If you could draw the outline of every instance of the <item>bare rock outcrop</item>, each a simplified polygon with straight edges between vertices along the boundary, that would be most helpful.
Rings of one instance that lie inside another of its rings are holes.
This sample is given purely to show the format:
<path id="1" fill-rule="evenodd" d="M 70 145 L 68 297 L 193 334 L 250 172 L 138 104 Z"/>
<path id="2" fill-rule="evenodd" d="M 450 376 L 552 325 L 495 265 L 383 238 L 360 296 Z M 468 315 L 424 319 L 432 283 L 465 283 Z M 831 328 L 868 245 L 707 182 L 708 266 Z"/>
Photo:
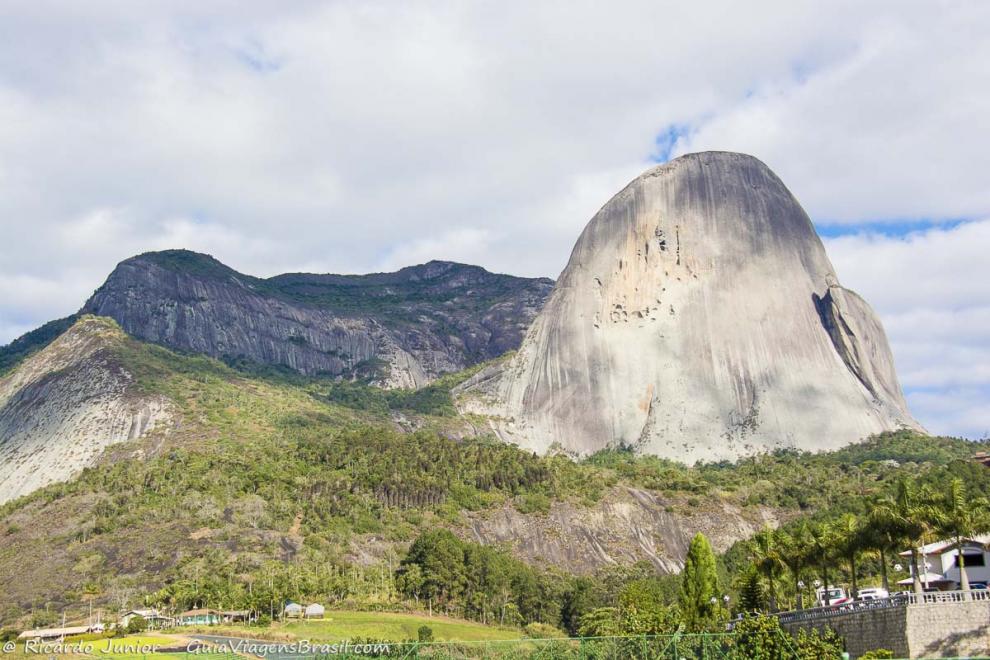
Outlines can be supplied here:
<path id="1" fill-rule="evenodd" d="M 517 348 L 525 332 L 550 293 L 552 281 L 495 274 L 475 266 L 436 261 L 390 273 L 363 275 L 286 274 L 264 279 L 241 274 L 206 255 L 180 250 L 143 254 L 122 262 L 81 311 L 114 319 L 132 336 L 180 350 L 194 352 L 230 361 L 285 367 L 305 374 L 365 378 L 387 387 L 419 387 L 442 374 L 456 371 Z"/>
<path id="2" fill-rule="evenodd" d="M 587 225 L 550 297 L 514 358 L 494 372 L 480 373 L 460 401 L 463 409 L 492 413 L 498 434 L 504 439 L 542 452 L 556 446 L 580 455 L 618 444 L 633 445 L 640 451 L 689 462 L 730 458 L 783 446 L 815 450 L 834 448 L 878 432 L 905 427 L 921 429 L 906 408 L 882 325 L 862 298 L 842 287 L 809 218 L 778 177 L 760 161 L 744 154 L 709 152 L 684 156 L 644 173 L 611 199 Z"/>
<path id="3" fill-rule="evenodd" d="M 148 395 L 134 387 L 133 378 L 114 358 L 113 343 L 126 339 L 121 330 L 105 319 L 84 317 L 45 348 L 31 356 L 0 380 L 0 503 L 29 493 L 50 483 L 68 480 L 96 462 L 105 448 L 113 444 L 137 439 L 156 429 L 166 429 L 174 416 L 169 403 L 164 397 Z"/>
<path id="4" fill-rule="evenodd" d="M 660 572 L 679 573 L 692 538 L 698 532 L 705 533 L 717 552 L 725 552 L 735 542 L 749 537 L 766 525 L 777 526 L 780 521 L 775 510 L 760 507 L 742 508 L 714 498 L 704 507 L 695 507 L 688 513 L 654 492 L 631 487 L 616 487 L 596 504 L 590 507 L 566 502 L 555 502 L 547 514 L 523 514 L 508 504 L 498 510 L 467 514 L 469 521 L 465 536 L 477 542 L 487 544 L 507 544 L 515 555 L 531 563 L 554 566 L 578 573 L 590 573 L 607 565 L 626 565 L 643 560 L 652 562 Z"/>

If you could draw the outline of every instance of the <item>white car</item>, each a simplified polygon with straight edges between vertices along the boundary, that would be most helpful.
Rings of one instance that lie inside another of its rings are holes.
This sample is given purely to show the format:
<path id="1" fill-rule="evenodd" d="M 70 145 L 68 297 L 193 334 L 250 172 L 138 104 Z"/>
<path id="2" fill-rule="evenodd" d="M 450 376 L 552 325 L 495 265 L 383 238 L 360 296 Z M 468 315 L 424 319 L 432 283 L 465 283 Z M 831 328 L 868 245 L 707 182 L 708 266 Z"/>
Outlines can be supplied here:
<path id="1" fill-rule="evenodd" d="M 882 588 L 876 587 L 872 588 L 867 588 L 859 589 L 857 595 L 857 599 L 862 601 L 884 599 L 889 597 L 888 591 Z"/>

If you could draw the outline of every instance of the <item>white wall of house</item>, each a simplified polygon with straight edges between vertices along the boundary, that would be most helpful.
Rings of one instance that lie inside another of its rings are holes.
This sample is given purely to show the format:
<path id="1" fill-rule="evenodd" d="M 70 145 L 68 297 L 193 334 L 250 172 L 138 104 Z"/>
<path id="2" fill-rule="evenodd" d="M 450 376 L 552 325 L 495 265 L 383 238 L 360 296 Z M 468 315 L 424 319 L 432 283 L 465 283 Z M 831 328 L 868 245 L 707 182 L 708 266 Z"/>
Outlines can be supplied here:
<path id="1" fill-rule="evenodd" d="M 963 547 L 967 576 L 970 582 L 979 582 L 990 583 L 990 552 L 982 544 L 972 543 L 966 543 Z M 953 548 L 942 553 L 937 559 L 929 558 L 928 561 L 948 579 L 959 585 L 961 580 L 957 559 L 958 551 Z"/>

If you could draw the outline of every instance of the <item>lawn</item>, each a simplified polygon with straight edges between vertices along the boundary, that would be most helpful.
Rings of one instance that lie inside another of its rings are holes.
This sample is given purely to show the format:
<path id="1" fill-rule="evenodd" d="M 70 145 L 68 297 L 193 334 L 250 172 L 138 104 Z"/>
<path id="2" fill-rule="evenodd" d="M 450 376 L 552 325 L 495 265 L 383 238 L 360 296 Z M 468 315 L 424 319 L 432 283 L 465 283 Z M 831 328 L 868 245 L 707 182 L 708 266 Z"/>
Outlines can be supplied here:
<path id="1" fill-rule="evenodd" d="M 418 629 L 425 624 L 432 629 L 434 639 L 440 641 L 473 641 L 519 639 L 522 635 L 520 631 L 514 629 L 494 627 L 464 620 L 439 616 L 430 617 L 423 614 L 343 611 L 328 611 L 325 619 L 300 621 L 274 625 L 273 630 L 284 631 L 297 638 L 318 641 L 337 641 L 351 639 L 377 639 L 398 641 L 418 638 Z"/>
<path id="2" fill-rule="evenodd" d="M 97 640 L 90 642 L 96 654 L 114 657 L 151 655 L 148 651 L 152 648 L 172 648 L 183 645 L 185 640 L 175 637 L 166 637 L 149 634 L 147 635 L 130 635 L 122 637 Z"/>

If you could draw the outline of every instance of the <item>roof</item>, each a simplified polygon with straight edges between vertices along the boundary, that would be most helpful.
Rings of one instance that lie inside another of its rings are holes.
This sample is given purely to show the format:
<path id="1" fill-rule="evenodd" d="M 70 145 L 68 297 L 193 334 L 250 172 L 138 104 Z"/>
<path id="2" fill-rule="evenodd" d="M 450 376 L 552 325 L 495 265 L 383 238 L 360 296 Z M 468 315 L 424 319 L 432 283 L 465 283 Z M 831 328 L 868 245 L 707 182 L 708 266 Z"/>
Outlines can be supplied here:
<path id="1" fill-rule="evenodd" d="M 126 612 L 124 616 L 132 615 L 139 615 L 143 617 L 155 617 L 159 616 L 159 612 L 154 609 L 133 609 Z"/>
<path id="2" fill-rule="evenodd" d="M 919 577 L 922 584 L 950 582 L 950 581 L 940 574 L 934 573 L 924 573 Z M 900 585 L 910 585 L 914 583 L 913 578 L 909 577 L 909 578 L 896 582 Z"/>
<path id="3" fill-rule="evenodd" d="M 211 614 L 215 615 L 219 613 L 215 610 L 209 609 L 194 609 L 182 613 L 177 616 L 180 617 L 191 617 Z"/>
<path id="4" fill-rule="evenodd" d="M 90 632 L 90 626 L 76 626 L 69 627 L 46 629 L 25 630 L 17 638 L 22 639 L 40 637 L 57 637 L 84 634 Z"/>
<path id="5" fill-rule="evenodd" d="M 928 555 L 941 554 L 946 551 L 955 549 L 955 540 L 949 539 L 944 539 L 921 546 L 918 550 L 920 554 Z M 979 545 L 986 546 L 990 545 L 990 534 L 982 534 L 964 539 L 964 542 Z M 899 553 L 899 556 L 906 557 L 910 556 L 911 550 L 906 550 Z"/>
<path id="6" fill-rule="evenodd" d="M 297 603 L 292 602 L 285 604 L 285 609 L 301 609 L 304 607 L 303 606 Z"/>
<path id="7" fill-rule="evenodd" d="M 309 605 L 305 608 L 307 612 L 312 611 L 326 611 L 323 605 L 315 603 Z"/>

